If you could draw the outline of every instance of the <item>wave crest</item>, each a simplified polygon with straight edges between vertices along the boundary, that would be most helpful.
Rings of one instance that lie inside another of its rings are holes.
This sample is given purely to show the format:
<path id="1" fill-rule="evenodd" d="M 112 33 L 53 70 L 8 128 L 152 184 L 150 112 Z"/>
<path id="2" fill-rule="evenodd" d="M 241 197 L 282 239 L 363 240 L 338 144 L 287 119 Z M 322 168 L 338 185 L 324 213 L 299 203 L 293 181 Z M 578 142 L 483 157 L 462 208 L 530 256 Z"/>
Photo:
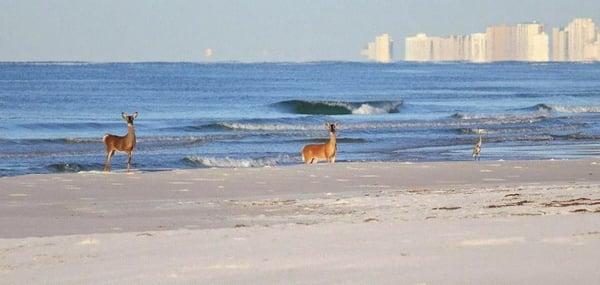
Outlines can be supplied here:
<path id="1" fill-rule="evenodd" d="M 581 106 L 571 105 L 560 105 L 540 103 L 533 106 L 521 109 L 527 111 L 546 112 L 550 112 L 552 111 L 560 113 L 600 113 L 600 106 L 586 105 Z"/>
<path id="2" fill-rule="evenodd" d="M 377 101 L 355 102 L 333 101 L 314 101 L 292 100 L 291 100 L 274 103 L 273 106 L 283 111 L 295 114 L 316 115 L 348 115 L 352 114 L 359 115 L 374 115 L 381 114 L 398 113 L 402 104 L 402 100 L 394 101 Z"/>

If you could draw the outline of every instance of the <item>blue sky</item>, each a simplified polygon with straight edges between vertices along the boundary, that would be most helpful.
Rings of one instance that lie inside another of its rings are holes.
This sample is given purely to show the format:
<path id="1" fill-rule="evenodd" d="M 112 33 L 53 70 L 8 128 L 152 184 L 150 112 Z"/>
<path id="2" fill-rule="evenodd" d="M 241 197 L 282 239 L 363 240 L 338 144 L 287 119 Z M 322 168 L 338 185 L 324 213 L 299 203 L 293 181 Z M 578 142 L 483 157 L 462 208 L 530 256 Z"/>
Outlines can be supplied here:
<path id="1" fill-rule="evenodd" d="M 591 17 L 599 24 L 600 1 L 582 0 L 400 0 L 393 1 L 371 0 L 278 0 L 231 0 L 195 1 L 173 0 L 95 0 L 48 0 L 44 1 L 22 0 L 0 0 L 0 61 L 206 61 L 203 50 L 213 48 L 212 61 L 304 61 L 327 60 L 362 60 L 359 50 L 377 34 L 388 32 L 396 41 L 396 58 L 403 57 L 404 37 L 420 32 L 436 35 L 461 34 L 483 31 L 487 25 L 522 22 L 536 20 L 545 24 L 548 33 L 552 27 L 566 25 L 573 17 Z"/>

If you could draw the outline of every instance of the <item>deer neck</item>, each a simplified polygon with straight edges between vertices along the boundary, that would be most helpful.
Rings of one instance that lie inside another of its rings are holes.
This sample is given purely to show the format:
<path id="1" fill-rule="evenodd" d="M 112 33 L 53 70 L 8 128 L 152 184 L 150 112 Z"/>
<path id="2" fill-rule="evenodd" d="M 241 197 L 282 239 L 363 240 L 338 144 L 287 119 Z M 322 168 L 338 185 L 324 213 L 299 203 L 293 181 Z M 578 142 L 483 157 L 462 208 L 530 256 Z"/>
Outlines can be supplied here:
<path id="1" fill-rule="evenodd" d="M 330 145 L 331 145 L 335 146 L 336 144 L 336 134 L 334 133 L 330 133 L 330 137 L 328 143 Z"/>
<path id="2" fill-rule="evenodd" d="M 133 139 L 135 139 L 135 129 L 133 125 L 132 124 L 128 124 L 128 128 L 127 137 Z"/>

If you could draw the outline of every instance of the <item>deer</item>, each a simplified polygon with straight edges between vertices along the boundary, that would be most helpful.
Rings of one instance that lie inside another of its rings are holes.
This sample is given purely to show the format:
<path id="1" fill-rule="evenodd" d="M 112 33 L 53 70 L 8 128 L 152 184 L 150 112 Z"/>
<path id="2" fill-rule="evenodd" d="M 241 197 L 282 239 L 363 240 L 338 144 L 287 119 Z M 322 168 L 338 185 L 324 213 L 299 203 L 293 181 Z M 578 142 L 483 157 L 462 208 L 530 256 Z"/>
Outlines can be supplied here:
<path id="1" fill-rule="evenodd" d="M 120 114 L 127 124 L 128 130 L 127 135 L 121 136 L 114 135 L 107 133 L 105 134 L 102 139 L 106 147 L 106 158 L 104 170 L 106 172 L 110 172 L 111 168 L 111 160 L 116 151 L 124 152 L 128 154 L 127 167 L 127 172 L 131 171 L 130 170 L 132 157 L 134 149 L 136 144 L 136 140 L 135 129 L 133 124 L 134 120 L 138 117 L 138 112 L 133 113 L 132 115 L 128 115 L 128 114 L 124 112 Z"/>
<path id="2" fill-rule="evenodd" d="M 474 159 L 475 160 L 480 160 L 480 155 L 482 148 L 482 136 L 480 132 L 479 138 L 475 145 L 473 149 L 472 156 Z"/>
<path id="3" fill-rule="evenodd" d="M 317 163 L 319 159 L 325 160 L 330 163 L 335 163 L 336 155 L 337 151 L 336 136 L 336 123 L 325 123 L 326 127 L 329 132 L 329 139 L 326 143 L 322 144 L 313 144 L 304 146 L 301 153 L 303 163 L 310 164 Z"/>

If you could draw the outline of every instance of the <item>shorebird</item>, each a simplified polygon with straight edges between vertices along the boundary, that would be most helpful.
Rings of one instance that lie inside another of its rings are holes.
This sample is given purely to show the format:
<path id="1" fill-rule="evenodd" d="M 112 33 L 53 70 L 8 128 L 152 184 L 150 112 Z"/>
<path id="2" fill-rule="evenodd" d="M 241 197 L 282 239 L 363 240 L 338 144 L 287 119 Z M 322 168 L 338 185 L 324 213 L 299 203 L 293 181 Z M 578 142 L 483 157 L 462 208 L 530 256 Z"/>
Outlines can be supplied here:
<path id="1" fill-rule="evenodd" d="M 482 147 L 482 136 L 480 132 L 479 138 L 473 149 L 472 155 L 475 161 L 476 160 L 480 160 L 480 155 Z"/>

